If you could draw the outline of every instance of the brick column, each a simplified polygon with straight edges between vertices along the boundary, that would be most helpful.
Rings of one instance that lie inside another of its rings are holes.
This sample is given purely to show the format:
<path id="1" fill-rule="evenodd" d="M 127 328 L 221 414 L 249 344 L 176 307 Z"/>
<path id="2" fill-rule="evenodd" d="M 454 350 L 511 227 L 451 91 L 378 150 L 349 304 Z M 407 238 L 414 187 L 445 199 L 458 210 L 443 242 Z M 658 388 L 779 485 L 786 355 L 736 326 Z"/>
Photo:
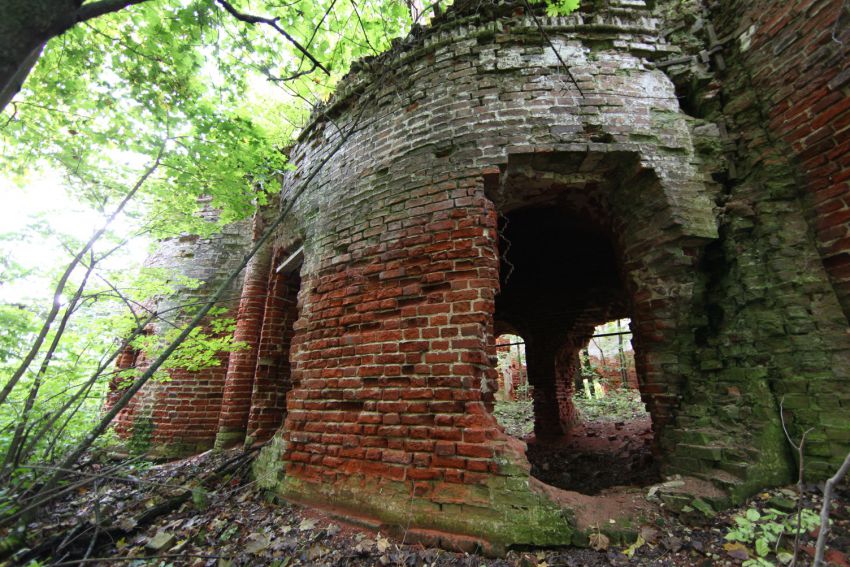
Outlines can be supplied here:
<path id="1" fill-rule="evenodd" d="M 245 437 L 251 401 L 260 337 L 260 333 L 264 315 L 271 263 L 271 251 L 269 247 L 263 247 L 251 260 L 247 267 L 238 312 L 234 340 L 246 343 L 249 347 L 235 351 L 230 354 L 225 381 L 222 405 L 215 444 L 217 448 L 232 446 L 241 442 Z"/>
<path id="2" fill-rule="evenodd" d="M 561 349 L 556 358 L 555 363 L 556 399 L 561 429 L 565 432 L 575 424 L 577 417 L 575 406 L 572 399 L 575 391 L 575 384 L 576 376 L 580 374 L 579 349 L 570 345 Z"/>
<path id="3" fill-rule="evenodd" d="M 533 387 L 534 425 L 535 436 L 539 439 L 555 437 L 564 433 L 561 422 L 559 405 L 557 395 L 555 368 L 555 349 L 547 342 L 533 340 L 526 343 L 527 365 L 529 381 Z"/>
<path id="4" fill-rule="evenodd" d="M 285 410 L 285 396 L 292 386 L 290 360 L 290 349 L 294 333 L 294 324 L 298 316 L 297 296 L 300 289 L 300 278 L 297 271 L 288 274 L 271 272 L 269 287 L 260 337 L 249 418 L 248 422 L 246 444 L 265 441 L 272 436 L 282 423 Z"/>

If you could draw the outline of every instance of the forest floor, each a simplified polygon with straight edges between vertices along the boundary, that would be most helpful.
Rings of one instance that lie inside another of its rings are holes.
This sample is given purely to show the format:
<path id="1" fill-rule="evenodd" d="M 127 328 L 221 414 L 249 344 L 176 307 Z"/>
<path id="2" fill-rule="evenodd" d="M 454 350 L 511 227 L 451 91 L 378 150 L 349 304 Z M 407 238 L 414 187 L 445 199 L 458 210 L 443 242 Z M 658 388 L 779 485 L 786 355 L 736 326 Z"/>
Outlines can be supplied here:
<path id="1" fill-rule="evenodd" d="M 757 539 L 793 516 L 796 496 L 793 486 L 764 492 L 739 507 L 709 516 L 663 513 L 656 525 L 642 527 L 636 544 L 595 550 L 572 548 L 513 551 L 500 560 L 409 545 L 381 534 L 345 525 L 313 510 L 267 500 L 250 478 L 245 464 L 217 477 L 214 472 L 237 454 L 230 453 L 207 453 L 190 459 L 158 465 L 135 463 L 117 470 L 110 463 L 90 464 L 86 469 L 93 483 L 80 487 L 46 511 L 26 528 L 30 551 L 22 550 L 6 565 L 185 565 L 227 567 L 232 565 L 327 566 L 510 566 L 534 567 L 620 565 L 710 566 L 731 565 L 766 565 L 781 564 L 775 550 L 791 547 L 791 537 L 784 535 L 778 545 L 771 541 L 765 561 L 758 563 Z M 850 492 L 844 487 L 833 501 L 829 564 L 850 567 Z M 801 564 L 810 564 L 816 531 L 808 528 L 801 538 Z M 821 498 L 818 486 L 806 486 L 803 507 L 813 512 L 819 510 Z M 726 535 L 740 532 L 742 541 L 729 541 Z M 742 531 L 742 518 L 752 527 Z M 771 508 L 779 510 L 780 515 L 772 518 Z"/>
<path id="2" fill-rule="evenodd" d="M 455 553 L 409 544 L 382 534 L 346 525 L 313 510 L 268 500 L 250 480 L 244 465 L 204 485 L 198 479 L 214 477 L 213 472 L 236 453 L 207 453 L 190 459 L 152 466 L 140 464 L 108 473 L 110 464 L 89 464 L 88 471 L 96 481 L 69 494 L 27 527 L 27 538 L 31 551 L 21 550 L 7 565 L 154 565 L 159 566 L 182 565 L 220 567 L 256 565 L 300 566 L 533 567 L 627 565 L 689 566 L 781 565 L 775 550 L 791 548 L 790 530 L 777 543 L 771 542 L 765 559 L 759 564 L 755 541 L 774 524 L 786 524 L 796 504 L 794 487 L 765 491 L 742 506 L 709 516 L 663 512 L 655 525 L 641 527 L 639 539 L 631 546 L 600 545 L 598 550 L 569 548 L 511 551 L 506 557 L 495 559 L 469 553 Z M 850 567 L 850 491 L 844 488 L 833 501 L 829 565 Z M 811 564 L 816 531 L 809 528 L 801 537 L 801 564 Z M 821 496 L 817 486 L 806 486 L 803 502 L 806 510 L 819 511 Z M 739 542 L 727 540 L 727 534 L 741 531 L 743 517 L 752 527 L 750 536 L 744 534 Z M 771 509 L 779 509 L 781 516 L 768 521 Z M 164 510 L 182 499 L 167 512 L 152 516 L 151 510 Z"/>
<path id="3" fill-rule="evenodd" d="M 251 481 L 249 456 L 234 451 L 206 454 L 160 465 L 138 461 L 120 464 L 105 459 L 88 463 L 80 479 L 89 480 L 56 502 L 26 527 L 27 547 L 0 565 L 207 566 L 223 567 L 255 565 L 289 566 L 530 567 L 629 565 L 690 566 L 763 566 L 788 564 L 793 543 L 797 494 L 795 485 L 761 492 L 742 506 L 720 512 L 686 509 L 676 513 L 659 506 L 656 522 L 640 527 L 636 541 L 626 546 L 614 546 L 599 537 L 595 549 L 565 548 L 512 551 L 505 557 L 496 559 L 468 553 L 456 553 L 410 544 L 383 534 L 348 525 L 314 510 L 271 500 Z M 570 439 L 543 443 L 527 437 L 534 475 L 546 482 L 586 493 L 605 493 L 612 484 L 629 484 L 648 495 L 659 480 L 648 451 L 651 434 L 645 414 L 631 413 L 603 416 L 585 414 L 585 421 Z M 827 557 L 830 565 L 850 567 L 850 490 L 845 482 L 832 502 L 832 526 Z M 798 565 L 811 565 L 822 498 L 819 485 L 806 485 L 803 496 L 804 517 Z M 507 411 L 516 413 L 516 425 L 528 434 L 521 404 Z"/>

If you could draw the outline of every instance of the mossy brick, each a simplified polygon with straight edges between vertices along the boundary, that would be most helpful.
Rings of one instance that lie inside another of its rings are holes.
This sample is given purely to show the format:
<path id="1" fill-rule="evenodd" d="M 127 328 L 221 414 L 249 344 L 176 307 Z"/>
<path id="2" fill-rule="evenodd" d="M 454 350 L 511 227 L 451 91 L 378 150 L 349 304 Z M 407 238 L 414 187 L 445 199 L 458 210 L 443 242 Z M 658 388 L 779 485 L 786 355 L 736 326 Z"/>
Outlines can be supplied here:
<path id="1" fill-rule="evenodd" d="M 829 428 L 850 431 L 850 416 L 842 413 L 838 413 L 836 414 L 826 414 L 821 416 L 820 423 L 824 426 Z"/>
<path id="2" fill-rule="evenodd" d="M 721 369 L 725 366 L 722 361 L 714 359 L 710 359 L 708 360 L 702 360 L 700 363 L 700 369 L 705 371 L 710 370 L 717 370 Z"/>
<path id="3" fill-rule="evenodd" d="M 836 466 L 829 461 L 811 458 L 806 461 L 806 469 L 805 474 L 807 479 L 818 479 L 830 477 L 836 472 Z"/>
<path id="4" fill-rule="evenodd" d="M 679 430 L 671 433 L 671 435 L 681 443 L 687 445 L 708 445 L 717 439 L 717 432 L 708 432 L 696 430 Z"/>
<path id="5" fill-rule="evenodd" d="M 782 404 L 785 409 L 792 410 L 804 408 L 808 408 L 812 406 L 812 400 L 810 396 L 804 394 L 797 393 L 793 394 L 785 394 L 782 398 Z"/>
<path id="6" fill-rule="evenodd" d="M 850 428 L 845 428 L 841 429 L 835 428 L 825 427 L 823 429 L 826 439 L 838 443 L 850 443 Z"/>
<path id="7" fill-rule="evenodd" d="M 681 512 L 683 508 L 690 505 L 690 503 L 693 497 L 687 494 L 671 493 L 661 493 L 659 496 L 661 500 L 666 506 L 669 509 L 675 512 Z"/>
<path id="8" fill-rule="evenodd" d="M 831 462 L 835 465 L 836 469 L 839 467 L 842 461 L 850 452 L 850 442 L 844 442 L 840 440 L 835 440 L 836 442 L 829 443 L 831 457 L 833 458 Z"/>
<path id="9" fill-rule="evenodd" d="M 680 444 L 679 450 L 683 455 L 697 459 L 709 461 L 718 461 L 722 460 L 723 452 L 723 448 L 715 446 L 704 446 L 698 445 Z"/>
<path id="10" fill-rule="evenodd" d="M 677 451 L 675 455 L 667 459 L 666 460 L 666 465 L 674 471 L 685 474 L 692 473 L 699 473 L 708 469 L 702 460 L 682 455 Z"/>
<path id="11" fill-rule="evenodd" d="M 835 415 L 839 415 L 843 407 L 842 401 L 836 393 L 829 393 L 830 395 L 823 396 L 821 395 L 815 397 L 817 407 L 825 411 Z"/>
<path id="12" fill-rule="evenodd" d="M 830 457 L 832 454 L 832 450 L 829 443 L 815 442 L 807 442 L 805 452 L 808 455 L 824 457 Z"/>

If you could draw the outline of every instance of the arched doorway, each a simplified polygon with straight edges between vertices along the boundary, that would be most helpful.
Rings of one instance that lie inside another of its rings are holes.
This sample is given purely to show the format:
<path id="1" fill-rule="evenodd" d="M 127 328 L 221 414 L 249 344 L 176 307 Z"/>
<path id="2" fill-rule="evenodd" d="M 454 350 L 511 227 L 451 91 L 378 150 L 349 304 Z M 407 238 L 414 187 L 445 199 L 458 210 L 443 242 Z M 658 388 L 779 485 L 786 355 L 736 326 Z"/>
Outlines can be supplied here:
<path id="1" fill-rule="evenodd" d="M 656 456 L 662 453 L 659 433 L 676 413 L 683 368 L 676 331 L 684 322 L 682 315 L 690 308 L 693 275 L 677 257 L 687 254 L 689 246 L 700 245 L 685 238 L 670 215 L 661 183 L 653 171 L 642 165 L 636 152 L 514 154 L 499 175 L 484 179 L 488 195 L 493 201 L 499 218 L 500 289 L 495 302 L 494 325 L 516 329 L 525 339 L 529 383 L 533 392 L 534 436 L 528 438 L 532 475 L 559 487 L 593 493 L 612 485 L 649 483 L 658 479 Z M 621 420 L 587 422 L 576 409 L 574 396 L 582 380 L 582 355 L 602 324 L 628 318 L 634 337 L 634 372 L 641 399 L 635 402 L 645 420 L 632 423 Z M 585 463 L 564 456 L 588 455 Z"/>

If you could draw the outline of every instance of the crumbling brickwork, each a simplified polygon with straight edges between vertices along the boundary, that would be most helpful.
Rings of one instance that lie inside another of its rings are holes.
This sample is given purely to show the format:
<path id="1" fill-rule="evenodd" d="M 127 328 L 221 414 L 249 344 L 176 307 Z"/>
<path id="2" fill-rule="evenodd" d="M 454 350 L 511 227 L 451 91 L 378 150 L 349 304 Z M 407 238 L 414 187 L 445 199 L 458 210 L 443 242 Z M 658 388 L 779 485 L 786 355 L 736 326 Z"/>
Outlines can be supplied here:
<path id="1" fill-rule="evenodd" d="M 116 419 L 115 428 L 119 435 L 129 440 L 132 448 L 146 450 L 154 454 L 172 456 L 190 454 L 213 447 L 216 436 L 228 363 L 227 352 L 218 356 L 218 364 L 196 372 L 180 369 L 168 370 L 169 381 L 165 382 L 154 381 L 140 391 Z M 145 308 L 160 315 L 147 329 L 149 333 L 160 334 L 187 318 L 184 314 L 211 293 L 237 264 L 251 240 L 250 222 L 245 221 L 226 226 L 221 232 L 206 238 L 190 237 L 177 238 L 163 243 L 147 262 L 148 267 L 168 269 L 175 274 L 203 282 L 198 288 L 181 288 L 174 296 L 158 298 Z M 146 369 L 146 354 L 129 351 L 118 360 L 118 368 Z M 242 284 L 237 280 L 222 306 L 229 311 L 223 315 L 235 317 Z M 114 383 L 107 402 L 113 403 L 122 392 L 121 383 Z M 209 208 L 204 208 L 201 215 L 211 223 L 219 216 Z"/>
<path id="2" fill-rule="evenodd" d="M 835 2 L 750 3 L 722 2 L 709 9 L 692 2 L 681 15 L 661 1 L 654 17 L 641 0 L 609 0 L 585 5 L 567 18 L 531 17 L 522 2 L 459 2 L 428 29 L 417 29 L 389 53 L 363 62 L 343 81 L 335 98 L 312 119 L 290 154 L 295 169 L 285 177 L 280 206 L 292 208 L 287 223 L 246 272 L 235 334 L 251 348 L 231 354 L 228 367 L 207 380 L 210 400 L 203 443 L 255 442 L 280 432 L 261 460 L 265 484 L 286 497 L 445 544 L 494 546 L 582 542 L 582 525 L 568 495 L 530 480 L 523 443 L 506 435 L 490 413 L 496 380 L 494 329 L 512 328 L 526 339 L 529 382 L 534 386 L 536 435 L 567 433 L 574 418 L 571 398 L 579 352 L 599 323 L 630 317 L 638 385 L 651 416 L 662 472 L 692 475 L 713 482 L 733 500 L 789 479 L 794 465 L 780 427 L 780 402 L 795 433 L 813 426 L 806 450 L 812 476 L 824 476 L 850 448 L 847 383 L 850 365 L 847 307 L 847 82 L 846 43 L 830 44 L 841 9 Z M 182 409 L 154 419 L 153 441 L 166 443 L 166 432 L 196 409 Z M 182 380 L 147 389 L 149 398 L 194 389 Z M 290 273 L 278 269 L 303 242 L 303 265 Z M 125 411 L 123 424 L 133 422 L 152 403 Z M 777 58 L 794 44 L 794 57 Z"/>
<path id="3" fill-rule="evenodd" d="M 809 0 L 784 3 L 767 2 L 727 3 L 726 16 L 721 22 L 720 32 L 744 30 L 731 47 L 737 72 L 735 97 L 725 109 L 725 113 L 747 127 L 744 142 L 750 155 L 767 158 L 780 147 L 791 153 L 782 156 L 791 167 L 805 192 L 804 200 L 823 262 L 846 314 L 850 319 L 850 95 L 850 6 L 841 1 Z"/>

